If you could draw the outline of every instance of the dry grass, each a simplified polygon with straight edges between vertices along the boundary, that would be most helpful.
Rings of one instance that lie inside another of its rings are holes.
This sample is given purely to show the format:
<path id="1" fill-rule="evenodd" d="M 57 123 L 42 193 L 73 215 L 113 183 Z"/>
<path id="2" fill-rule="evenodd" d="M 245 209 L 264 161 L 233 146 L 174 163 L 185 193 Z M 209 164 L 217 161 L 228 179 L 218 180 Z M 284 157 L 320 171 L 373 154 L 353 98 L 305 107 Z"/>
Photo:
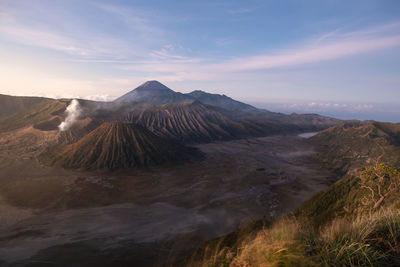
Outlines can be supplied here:
<path id="1" fill-rule="evenodd" d="M 278 221 L 270 227 L 259 230 L 250 238 L 244 239 L 234 248 L 227 246 L 220 246 L 213 251 L 208 252 L 201 262 L 191 262 L 187 266 L 228 266 L 232 267 L 257 266 L 400 266 L 400 211 L 396 209 L 383 209 L 372 214 L 360 216 L 350 221 L 345 218 L 335 219 L 324 227 L 317 230 L 308 221 L 302 221 L 295 217 L 287 217 Z"/>
<path id="2" fill-rule="evenodd" d="M 399 254 L 400 226 L 400 212 L 388 209 L 374 213 L 374 214 L 356 218 L 354 221 L 350 222 L 344 219 L 335 220 L 328 226 L 319 233 L 319 244 L 318 257 L 322 264 L 326 266 L 381 266 L 386 265 L 390 266 Z"/>
<path id="3" fill-rule="evenodd" d="M 304 230 L 302 228 L 302 224 L 294 218 L 285 218 L 278 222 L 269 229 L 262 229 L 252 241 L 239 248 L 236 256 L 231 262 L 230 266 L 313 266 L 313 263 L 305 256 L 306 248 L 302 242 L 298 242 L 302 239 Z"/>

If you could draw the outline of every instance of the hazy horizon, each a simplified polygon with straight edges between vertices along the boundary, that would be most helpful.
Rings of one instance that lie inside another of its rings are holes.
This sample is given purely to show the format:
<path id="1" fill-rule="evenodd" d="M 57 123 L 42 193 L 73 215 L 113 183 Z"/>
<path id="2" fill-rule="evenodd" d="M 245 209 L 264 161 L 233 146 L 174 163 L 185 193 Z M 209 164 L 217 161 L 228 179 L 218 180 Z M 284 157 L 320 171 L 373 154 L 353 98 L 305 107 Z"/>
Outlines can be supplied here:
<path id="1" fill-rule="evenodd" d="M 297 113 L 302 114 L 311 113 L 347 120 L 372 120 L 397 123 L 400 123 L 400 106 L 395 103 L 376 103 L 354 102 L 344 102 L 338 101 L 334 102 L 330 101 L 316 102 L 312 100 L 275 99 L 271 99 L 268 101 L 261 101 L 239 98 L 234 99 L 261 109 L 265 109 L 273 112 L 277 112 L 286 114 Z M 64 98 L 69 98 L 84 99 L 96 101 L 112 101 L 121 96 L 93 97 L 68 96 L 42 95 L 22 94 L 21 96 L 36 96 L 53 98 L 57 99 Z M 183 93 L 188 93 L 192 91 L 180 92 Z"/>
<path id="2" fill-rule="evenodd" d="M 317 103 L 311 100 L 309 101 L 296 102 L 280 100 L 276 100 L 272 102 L 247 102 L 250 104 L 258 108 L 286 114 L 297 113 L 301 114 L 312 113 L 336 118 L 346 120 L 372 120 L 386 122 L 400 123 L 400 108 L 398 104 L 392 103 L 377 103 L 337 102 L 323 102 Z"/>

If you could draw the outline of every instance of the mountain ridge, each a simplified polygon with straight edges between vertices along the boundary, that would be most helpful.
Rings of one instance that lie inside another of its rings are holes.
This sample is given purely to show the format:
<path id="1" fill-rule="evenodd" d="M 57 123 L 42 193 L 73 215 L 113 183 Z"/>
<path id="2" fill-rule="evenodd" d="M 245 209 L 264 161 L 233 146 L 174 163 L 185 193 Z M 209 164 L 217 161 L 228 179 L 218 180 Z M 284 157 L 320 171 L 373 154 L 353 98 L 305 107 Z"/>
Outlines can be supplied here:
<path id="1" fill-rule="evenodd" d="M 195 101 L 199 101 L 204 104 L 216 106 L 230 110 L 250 110 L 255 111 L 257 108 L 233 99 L 225 95 L 215 94 L 208 93 L 200 90 L 196 90 L 189 93 L 184 93 L 176 92 L 156 80 L 152 80 L 144 83 L 132 90 L 114 100 L 114 102 L 141 102 L 159 104 L 178 103 Z"/>
<path id="2" fill-rule="evenodd" d="M 289 126 L 285 125 L 279 125 L 267 122 L 261 123 L 253 122 L 246 120 L 236 120 L 220 111 L 217 107 L 206 105 L 197 101 L 182 103 L 174 103 L 159 105 L 151 109 L 145 109 L 133 113 L 129 116 L 128 121 L 142 125 L 157 135 L 163 137 L 184 143 L 209 142 L 219 140 L 228 140 L 248 137 L 249 136 L 262 136 L 281 133 L 293 129 Z"/>
<path id="3" fill-rule="evenodd" d="M 123 121 L 138 124 L 148 129 L 160 137 L 166 138 L 183 143 L 209 142 L 219 140 L 228 140 L 251 137 L 258 137 L 276 134 L 298 133 L 304 131 L 310 131 L 323 129 L 342 122 L 338 120 L 318 115 L 301 115 L 295 114 L 287 115 L 258 109 L 224 95 L 212 94 L 197 90 L 187 94 L 178 93 L 157 81 L 148 81 L 112 102 L 102 102 L 78 99 L 81 111 L 80 119 L 91 118 L 94 126 L 101 122 Z M 12 131 L 24 127 L 30 126 L 43 131 L 58 130 L 58 126 L 66 117 L 65 109 L 72 99 L 45 99 L 40 103 L 20 110 L 1 119 L 0 132 Z M 67 143 L 83 136 L 92 126 L 84 130 L 75 129 L 72 134 L 66 133 Z"/>
<path id="4" fill-rule="evenodd" d="M 186 94 L 186 95 L 190 95 L 192 97 L 205 104 L 221 107 L 230 110 L 240 109 L 245 110 L 256 110 L 258 109 L 250 105 L 233 99 L 225 95 L 215 94 L 208 93 L 200 90 L 196 90 L 191 92 Z"/>
<path id="5" fill-rule="evenodd" d="M 0 95 L 0 118 L 5 117 L 23 109 L 29 108 L 46 100 L 47 98 L 42 97 L 26 96 L 12 96 L 1 94 Z"/>
<path id="6" fill-rule="evenodd" d="M 377 122 L 370 123 L 354 122 L 341 124 L 327 129 L 310 138 L 310 141 L 315 143 L 320 146 L 320 153 L 316 156 L 326 166 L 334 170 L 340 174 L 347 173 L 353 173 L 363 166 L 370 164 L 374 164 L 378 161 L 383 161 L 396 167 L 400 167 L 400 124 Z"/>

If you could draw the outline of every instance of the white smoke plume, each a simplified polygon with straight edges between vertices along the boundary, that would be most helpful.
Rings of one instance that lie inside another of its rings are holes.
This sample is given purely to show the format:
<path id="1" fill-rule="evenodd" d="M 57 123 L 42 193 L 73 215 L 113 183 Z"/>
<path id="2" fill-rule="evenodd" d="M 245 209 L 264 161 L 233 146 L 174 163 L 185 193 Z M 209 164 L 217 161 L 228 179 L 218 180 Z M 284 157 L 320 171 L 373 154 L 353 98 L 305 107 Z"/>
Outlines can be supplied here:
<path id="1" fill-rule="evenodd" d="M 81 113 L 81 109 L 78 100 L 74 99 L 73 99 L 70 104 L 66 109 L 67 116 L 63 122 L 58 126 L 60 131 L 65 131 L 69 129 L 76 120 L 77 120 Z"/>

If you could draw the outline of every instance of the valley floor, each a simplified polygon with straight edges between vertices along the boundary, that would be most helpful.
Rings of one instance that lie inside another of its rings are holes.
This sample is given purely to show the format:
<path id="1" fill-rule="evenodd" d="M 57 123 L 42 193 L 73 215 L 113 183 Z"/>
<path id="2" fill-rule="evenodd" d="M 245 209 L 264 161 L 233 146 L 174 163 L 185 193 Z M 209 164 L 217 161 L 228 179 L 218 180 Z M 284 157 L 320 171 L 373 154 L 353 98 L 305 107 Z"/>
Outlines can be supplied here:
<path id="1" fill-rule="evenodd" d="M 174 261 L 204 241 L 227 233 L 252 220 L 264 216 L 279 217 L 295 208 L 315 193 L 326 188 L 335 181 L 335 176 L 315 163 L 310 156 L 315 153 L 314 147 L 300 136 L 274 136 L 195 145 L 207 155 L 202 161 L 188 163 L 178 166 L 164 166 L 141 171 L 95 172 L 84 172 L 58 169 L 41 166 L 36 159 L 35 152 L 26 158 L 18 158 L 18 154 L 11 154 L 5 143 L 0 153 L 1 161 L 0 186 L 0 264 L 11 265 L 27 265 L 39 263 L 57 266 L 78 263 L 85 265 L 108 266 L 115 264 L 161 265 Z"/>

